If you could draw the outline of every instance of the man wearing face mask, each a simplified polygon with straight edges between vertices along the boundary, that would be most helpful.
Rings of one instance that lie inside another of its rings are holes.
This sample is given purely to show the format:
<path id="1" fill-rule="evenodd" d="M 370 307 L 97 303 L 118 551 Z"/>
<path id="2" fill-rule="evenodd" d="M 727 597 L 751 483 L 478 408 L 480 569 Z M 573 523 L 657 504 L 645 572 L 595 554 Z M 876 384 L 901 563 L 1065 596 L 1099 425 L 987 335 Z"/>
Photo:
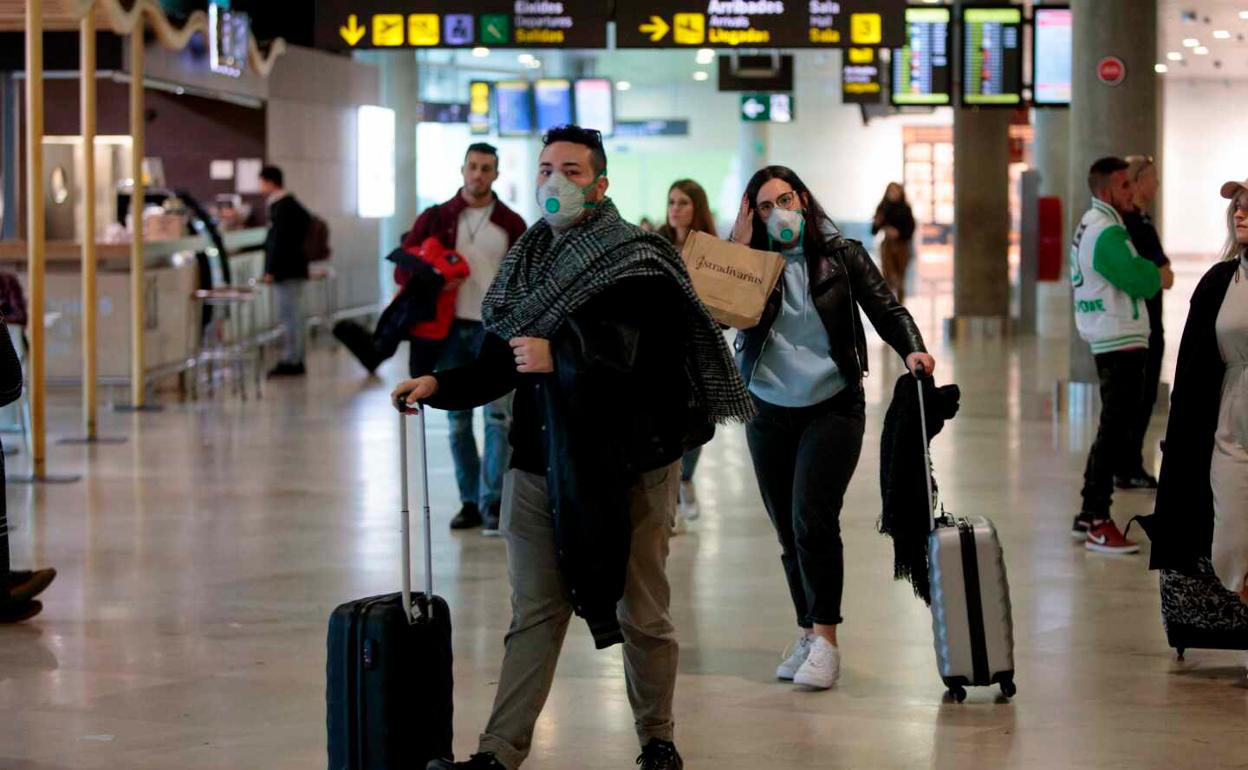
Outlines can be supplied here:
<path id="1" fill-rule="evenodd" d="M 622 643 L 627 690 L 643 752 L 637 763 L 645 770 L 679 770 L 684 764 L 675 748 L 672 708 L 678 653 L 669 611 L 670 591 L 664 569 L 680 480 L 680 460 L 685 450 L 709 440 L 716 422 L 748 420 L 754 410 L 718 328 L 694 293 L 682 261 L 666 239 L 624 222 L 609 198 L 606 159 L 599 132 L 565 125 L 544 136 L 537 183 L 542 221 L 532 227 L 509 253 L 483 304 L 486 339 L 475 363 L 402 383 L 394 392 L 400 403 L 455 410 L 486 402 L 514 389 L 513 458 L 504 486 L 502 530 L 507 542 L 514 611 L 494 707 L 477 753 L 468 762 L 433 761 L 432 770 L 518 768 L 530 751 L 534 725 L 552 685 L 557 658 L 573 613 L 585 620 L 599 649 Z"/>

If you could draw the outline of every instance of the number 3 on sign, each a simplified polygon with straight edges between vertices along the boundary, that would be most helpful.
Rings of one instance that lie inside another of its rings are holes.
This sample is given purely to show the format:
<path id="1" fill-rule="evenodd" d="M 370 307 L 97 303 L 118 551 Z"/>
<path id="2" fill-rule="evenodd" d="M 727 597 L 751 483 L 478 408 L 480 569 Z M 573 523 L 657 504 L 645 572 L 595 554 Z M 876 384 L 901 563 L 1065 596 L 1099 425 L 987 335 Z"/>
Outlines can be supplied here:
<path id="1" fill-rule="evenodd" d="M 851 15 L 851 40 L 854 45 L 878 45 L 882 40 L 882 19 L 879 13 L 856 13 Z"/>

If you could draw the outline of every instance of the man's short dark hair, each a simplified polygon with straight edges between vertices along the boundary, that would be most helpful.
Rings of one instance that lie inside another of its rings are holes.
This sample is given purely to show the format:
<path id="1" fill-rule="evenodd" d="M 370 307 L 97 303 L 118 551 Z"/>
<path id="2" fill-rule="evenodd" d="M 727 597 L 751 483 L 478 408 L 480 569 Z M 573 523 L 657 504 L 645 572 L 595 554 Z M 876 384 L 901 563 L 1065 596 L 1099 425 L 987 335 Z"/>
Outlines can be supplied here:
<path id="1" fill-rule="evenodd" d="M 595 129 L 589 129 L 574 125 L 563 125 L 548 130 L 541 140 L 544 148 L 555 142 L 568 142 L 581 145 L 591 149 L 591 167 L 597 175 L 605 172 L 607 165 L 607 159 L 603 145 L 601 132 Z"/>
<path id="2" fill-rule="evenodd" d="M 493 156 L 496 162 L 498 161 L 498 151 L 496 147 L 488 143 L 482 142 L 470 144 L 465 154 L 465 161 L 470 153 L 478 153 Z"/>
<path id="3" fill-rule="evenodd" d="M 1116 173 L 1128 170 L 1129 166 L 1128 162 L 1120 157 L 1111 156 L 1099 159 L 1090 168 L 1088 179 L 1089 188 L 1093 195 L 1099 195 L 1110 185 L 1113 175 Z"/>
<path id="4" fill-rule="evenodd" d="M 260 179 L 267 181 L 280 188 L 284 188 L 284 175 L 281 169 L 276 166 L 270 165 L 262 168 L 260 175 Z"/>

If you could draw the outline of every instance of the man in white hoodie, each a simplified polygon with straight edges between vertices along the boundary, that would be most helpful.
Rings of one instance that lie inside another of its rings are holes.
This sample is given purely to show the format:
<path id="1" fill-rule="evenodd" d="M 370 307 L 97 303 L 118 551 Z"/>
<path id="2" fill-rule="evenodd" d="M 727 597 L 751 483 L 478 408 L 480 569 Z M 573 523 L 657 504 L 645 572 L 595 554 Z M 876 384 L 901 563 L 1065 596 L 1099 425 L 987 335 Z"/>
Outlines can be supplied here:
<path id="1" fill-rule="evenodd" d="M 1097 364 L 1102 402 L 1100 425 L 1086 464 L 1082 511 L 1075 517 L 1072 533 L 1088 550 L 1114 554 L 1137 554 L 1139 546 L 1126 538 L 1110 517 L 1115 471 L 1123 454 L 1129 452 L 1133 421 L 1143 400 L 1150 327 L 1144 301 L 1156 295 L 1164 285 L 1173 285 L 1173 274 L 1168 266 L 1160 268 L 1137 253 L 1124 226 L 1123 214 L 1133 209 L 1134 189 L 1125 159 L 1112 157 L 1099 160 L 1090 169 L 1089 184 L 1093 199 L 1074 236 L 1071 258 L 1071 275 L 1074 288 L 1076 326 L 1082 338 L 1089 343 Z"/>

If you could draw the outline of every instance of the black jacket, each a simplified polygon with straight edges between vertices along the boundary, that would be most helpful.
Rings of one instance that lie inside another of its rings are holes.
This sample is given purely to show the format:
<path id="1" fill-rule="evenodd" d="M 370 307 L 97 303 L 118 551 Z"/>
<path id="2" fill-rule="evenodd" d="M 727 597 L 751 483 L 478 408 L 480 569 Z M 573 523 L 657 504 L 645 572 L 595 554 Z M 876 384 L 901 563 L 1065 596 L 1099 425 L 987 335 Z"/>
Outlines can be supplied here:
<path id="1" fill-rule="evenodd" d="M 1131 240 L 1139 254 L 1159 267 L 1167 265 L 1171 262 L 1166 255 L 1158 233 L 1150 216 L 1146 212 L 1136 211 L 1126 214 L 1123 218 Z M 1164 291 L 1158 291 L 1153 297 L 1146 300 L 1146 305 L 1149 315 L 1151 332 L 1154 338 L 1164 333 L 1163 320 L 1163 299 Z M 1155 343 L 1150 340 L 1150 348 Z"/>
<path id="2" fill-rule="evenodd" d="M 468 366 L 436 373 L 440 391 L 427 405 L 453 411 L 483 405 L 514 390 L 511 467 L 546 477 L 555 526 L 559 566 L 576 613 L 587 620 L 599 648 L 623 641 L 616 617 L 616 605 L 623 594 L 631 539 L 630 492 L 642 474 L 676 462 L 686 449 L 710 439 L 711 425 L 690 411 L 685 372 L 684 299 L 667 279 L 646 277 L 623 280 L 579 308 L 550 340 L 555 366 L 553 374 L 518 374 L 508 342 L 488 333 L 478 358 Z"/>
<path id="3" fill-rule="evenodd" d="M 20 398 L 23 387 L 23 373 L 20 359 L 4 322 L 0 317 L 0 406 L 5 406 L 14 402 Z M 10 569 L 6 499 L 4 495 L 0 493 L 0 579 L 7 579 Z M 0 489 L 3 489 L 5 481 L 4 453 L 0 450 Z M 0 599 L 7 597 L 7 586 L 0 586 Z"/>
<path id="4" fill-rule="evenodd" d="M 851 385 L 861 380 L 869 370 L 865 332 L 858 307 L 863 309 L 882 338 L 904 358 L 915 352 L 926 352 L 921 335 L 908 311 L 899 303 L 861 243 L 837 235 L 832 237 L 826 255 L 806 254 L 811 295 L 829 338 L 832 357 L 841 373 Z M 759 324 L 738 334 L 735 343 L 738 364 L 744 379 L 749 384 L 771 329 L 782 307 L 783 278 L 770 297 Z"/>
<path id="5" fill-rule="evenodd" d="M 1226 369 L 1216 338 L 1216 321 L 1231 281 L 1236 279 L 1240 261 L 1220 262 L 1207 272 L 1193 293 L 1188 317 L 1180 346 L 1154 515 L 1137 518 L 1152 542 L 1150 568 L 1176 570 L 1194 575 L 1197 559 L 1210 557 L 1214 516 L 1210 470 Z"/>
<path id="6" fill-rule="evenodd" d="M 927 546 L 930 529 L 930 511 L 927 494 L 916 380 L 911 374 L 905 374 L 896 382 L 893 398 L 886 415 L 881 441 L 880 485 L 883 505 L 878 530 L 894 540 L 894 574 L 897 579 L 907 579 L 913 584 L 915 593 L 930 605 L 931 601 L 927 559 Z M 923 380 L 926 421 L 929 441 L 942 431 L 945 422 L 955 417 L 959 407 L 960 391 L 956 384 L 937 388 L 930 377 Z"/>
<path id="7" fill-rule="evenodd" d="M 903 201 L 884 201 L 877 208 L 872 227 L 872 234 L 874 235 L 881 231 L 885 226 L 891 226 L 898 231 L 898 239 L 902 241 L 912 241 L 916 228 L 916 222 L 910 205 Z"/>
<path id="8" fill-rule="evenodd" d="M 269 210 L 270 225 L 265 244 L 265 273 L 273 276 L 276 281 L 306 280 L 309 275 L 305 246 L 311 219 L 309 212 L 291 195 L 287 195 L 273 204 Z"/>

